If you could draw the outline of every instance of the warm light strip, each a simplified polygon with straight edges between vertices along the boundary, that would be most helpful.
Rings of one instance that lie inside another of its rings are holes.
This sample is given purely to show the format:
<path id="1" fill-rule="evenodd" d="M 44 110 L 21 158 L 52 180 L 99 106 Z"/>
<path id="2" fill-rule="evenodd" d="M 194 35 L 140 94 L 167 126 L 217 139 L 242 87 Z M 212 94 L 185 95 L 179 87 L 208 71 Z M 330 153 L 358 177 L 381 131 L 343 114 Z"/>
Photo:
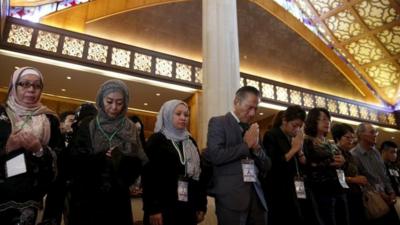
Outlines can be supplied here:
<path id="1" fill-rule="evenodd" d="M 337 122 L 344 123 L 357 126 L 362 122 L 346 119 L 340 118 L 332 116 L 331 118 L 332 120 Z"/>
<path id="2" fill-rule="evenodd" d="M 287 107 L 274 104 L 270 103 L 262 102 L 258 104 L 260 105 L 258 106 L 265 108 L 279 110 L 286 110 Z M 340 118 L 333 116 L 331 117 L 333 121 L 344 123 L 352 125 L 358 126 L 361 122 L 353 120 Z M 400 132 L 400 130 L 379 126 L 373 124 L 373 126 L 381 129 L 387 132 L 395 133 Z"/>
<path id="3" fill-rule="evenodd" d="M 174 84 L 147 79 L 136 77 L 131 75 L 104 70 L 99 69 L 81 65 L 55 60 L 47 58 L 36 56 L 0 49 L 0 54 L 7 56 L 29 60 L 40 63 L 57 66 L 65 68 L 70 69 L 93 73 L 104 76 L 124 80 L 137 82 L 150 85 L 169 89 L 179 91 L 190 93 L 193 93 L 197 91 L 196 89 Z"/>
<path id="4" fill-rule="evenodd" d="M 274 104 L 264 102 L 260 102 L 259 105 L 259 106 L 264 108 L 273 109 L 281 111 L 282 110 L 286 110 L 287 107 Z"/>

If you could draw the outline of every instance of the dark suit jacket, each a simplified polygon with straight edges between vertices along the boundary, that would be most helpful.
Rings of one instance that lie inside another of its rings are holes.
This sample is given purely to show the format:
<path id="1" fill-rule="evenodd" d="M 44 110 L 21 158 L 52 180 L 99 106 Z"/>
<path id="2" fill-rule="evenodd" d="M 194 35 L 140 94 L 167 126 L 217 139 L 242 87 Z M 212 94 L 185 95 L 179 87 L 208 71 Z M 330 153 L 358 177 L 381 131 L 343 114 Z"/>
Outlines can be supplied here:
<path id="1" fill-rule="evenodd" d="M 263 144 L 267 152 L 267 155 L 271 158 L 272 166 L 265 180 L 263 181 L 270 215 L 269 219 L 271 224 L 295 224 L 301 222 L 302 218 L 299 201 L 297 198 L 296 192 L 294 184 L 294 179 L 297 174 L 296 164 L 297 156 L 295 156 L 290 160 L 286 162 L 285 154 L 292 148 L 288 138 L 279 127 L 277 128 L 273 128 L 269 131 L 265 133 L 263 140 Z M 299 169 L 301 175 L 300 164 L 297 160 L 297 165 Z"/>
<path id="2" fill-rule="evenodd" d="M 213 164 L 213 185 L 209 191 L 217 200 L 217 204 L 221 204 L 225 208 L 233 210 L 243 211 L 248 208 L 250 201 L 250 194 L 253 185 L 265 209 L 267 208 L 259 180 L 254 183 L 243 182 L 243 178 L 241 160 L 247 157 L 256 160 L 258 170 L 264 174 L 270 165 L 269 159 L 262 149 L 256 156 L 251 150 L 243 140 L 241 127 L 231 113 L 228 113 L 224 116 L 214 117 L 210 119 L 208 128 L 207 143 L 207 148 L 204 153 L 204 158 Z"/>

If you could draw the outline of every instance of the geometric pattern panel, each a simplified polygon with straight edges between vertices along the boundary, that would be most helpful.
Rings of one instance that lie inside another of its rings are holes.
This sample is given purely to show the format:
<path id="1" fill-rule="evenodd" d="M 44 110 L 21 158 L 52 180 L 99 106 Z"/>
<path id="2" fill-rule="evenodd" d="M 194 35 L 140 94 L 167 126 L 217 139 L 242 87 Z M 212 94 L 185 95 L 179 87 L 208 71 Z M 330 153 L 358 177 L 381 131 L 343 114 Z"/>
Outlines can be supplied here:
<path id="1" fill-rule="evenodd" d="M 369 113 L 367 108 L 365 107 L 359 106 L 360 111 L 360 115 L 361 119 L 368 120 L 369 120 Z"/>
<path id="2" fill-rule="evenodd" d="M 114 65 L 122 67 L 129 68 L 130 63 L 131 53 L 129 50 L 126 50 L 118 48 L 113 47 L 112 49 L 111 64 L 112 65 Z"/>
<path id="3" fill-rule="evenodd" d="M 392 6 L 391 8 L 390 1 L 388 0 L 365 0 L 355 5 L 355 8 L 360 16 L 364 22 L 370 29 L 374 29 L 375 28 L 380 27 L 385 24 L 389 23 L 395 20 L 396 18 L 396 11 Z"/>
<path id="4" fill-rule="evenodd" d="M 349 10 L 346 10 L 328 18 L 325 21 L 328 27 L 339 41 L 344 41 L 350 38 L 358 35 L 362 33 L 363 31 L 361 24 L 356 21 L 355 17 L 351 14 Z"/>
<path id="5" fill-rule="evenodd" d="M 338 0 L 310 0 L 310 1 L 315 9 L 318 13 L 320 15 L 322 15 L 338 7 L 342 4 L 342 2 Z"/>
<path id="6" fill-rule="evenodd" d="M 277 100 L 285 102 L 288 102 L 288 89 L 286 88 L 277 86 L 276 88 Z"/>
<path id="7" fill-rule="evenodd" d="M 12 24 L 11 26 L 11 30 L 9 31 L 9 35 L 7 41 L 9 43 L 18 44 L 16 45 L 30 46 L 30 44 L 32 37 L 34 29 L 22 26 Z"/>
<path id="8" fill-rule="evenodd" d="M 172 61 L 158 58 L 156 58 L 156 74 L 169 77 L 172 77 Z"/>
<path id="9" fill-rule="evenodd" d="M 251 86 L 257 88 L 255 89 L 259 89 L 259 82 L 254 80 L 246 79 L 246 82 L 248 86 Z"/>
<path id="10" fill-rule="evenodd" d="M 294 90 L 290 90 L 290 103 L 298 105 L 302 105 L 301 96 L 302 98 L 301 93 L 302 92 Z"/>
<path id="11" fill-rule="evenodd" d="M 391 98 L 395 97 L 397 91 L 398 83 L 399 85 L 400 72 L 394 64 L 388 63 L 383 63 L 378 65 L 367 68 L 366 71 L 368 75 L 376 84 L 379 87 L 384 91 L 387 96 Z"/>
<path id="12" fill-rule="evenodd" d="M 78 39 L 66 36 L 64 39 L 62 54 L 82 58 L 83 54 L 84 45 L 85 41 L 83 40 Z"/>
<path id="13" fill-rule="evenodd" d="M 36 43 L 35 48 L 40 49 L 47 51 L 53 52 L 57 52 L 58 45 L 59 41 L 60 35 L 53 33 L 40 30 L 39 30 L 37 39 Z"/>
<path id="14" fill-rule="evenodd" d="M 275 99 L 275 96 L 274 85 L 265 83 L 262 83 L 262 97 L 271 99 Z"/>
<path id="15" fill-rule="evenodd" d="M 381 59 L 385 56 L 384 55 L 381 49 L 377 47 L 377 44 L 372 40 L 368 38 L 364 39 L 361 39 L 357 41 L 353 42 L 346 46 L 346 47 L 350 54 L 352 54 L 359 64 L 361 65 L 373 62 L 377 60 Z"/>
<path id="16" fill-rule="evenodd" d="M 328 106 L 327 108 L 329 112 L 334 113 L 338 113 L 338 108 L 337 101 L 336 101 L 332 99 L 328 99 Z"/>
<path id="17" fill-rule="evenodd" d="M 339 113 L 345 115 L 349 115 L 349 113 L 348 104 L 344 102 L 340 101 L 338 101 L 339 109 Z"/>
<path id="18" fill-rule="evenodd" d="M 314 102 L 313 95 L 308 93 L 303 93 L 303 96 L 304 106 L 311 108 L 315 107 L 314 106 Z"/>
<path id="19" fill-rule="evenodd" d="M 151 71 L 152 60 L 152 56 L 147 55 L 139 53 L 136 52 L 134 55 L 134 69 L 137 70 L 150 73 Z"/>
<path id="20" fill-rule="evenodd" d="M 384 45 L 389 52 L 393 55 L 400 53 L 400 26 L 396 26 L 389 30 L 385 30 L 377 34 L 377 36 L 382 44 Z"/>
<path id="21" fill-rule="evenodd" d="M 87 59 L 90 60 L 98 62 L 106 63 L 107 59 L 108 51 L 108 46 L 96 43 L 90 42 L 89 43 L 89 47 L 88 52 Z"/>
<path id="22" fill-rule="evenodd" d="M 199 67 L 195 67 L 195 83 L 202 83 L 203 81 L 202 72 L 202 68 Z"/>
<path id="23" fill-rule="evenodd" d="M 192 74 L 191 70 L 193 68 L 189 65 L 178 63 L 176 63 L 176 78 L 179 79 L 189 81 L 193 80 L 191 76 Z"/>
<path id="24" fill-rule="evenodd" d="M 316 102 L 316 107 L 319 107 L 326 108 L 326 100 L 325 98 L 320 96 L 316 96 L 315 98 Z"/>

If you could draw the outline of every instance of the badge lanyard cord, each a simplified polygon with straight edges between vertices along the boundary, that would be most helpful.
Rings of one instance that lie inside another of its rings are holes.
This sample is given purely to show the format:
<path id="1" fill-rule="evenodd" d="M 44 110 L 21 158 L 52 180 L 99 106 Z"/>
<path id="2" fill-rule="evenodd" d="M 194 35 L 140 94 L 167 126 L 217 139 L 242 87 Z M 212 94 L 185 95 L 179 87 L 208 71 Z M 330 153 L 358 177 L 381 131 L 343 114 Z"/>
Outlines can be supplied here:
<path id="1" fill-rule="evenodd" d="M 96 121 L 97 125 L 99 128 L 99 129 L 105 138 L 106 138 L 109 143 L 109 147 L 111 150 L 111 142 L 112 140 L 115 136 L 122 128 L 122 124 L 124 121 L 124 117 L 121 121 L 119 125 L 120 125 L 120 127 L 110 135 L 109 135 L 105 132 L 101 126 L 99 121 L 99 117 L 97 115 L 96 117 Z"/>
<path id="2" fill-rule="evenodd" d="M 186 169 L 187 171 L 186 165 L 187 167 L 186 162 L 186 156 L 185 152 L 183 148 L 183 142 L 182 145 L 182 149 L 183 155 L 182 155 L 180 150 L 176 143 L 172 140 L 171 141 L 172 143 L 179 156 L 180 163 L 183 165 L 184 165 L 185 169 L 185 178 L 187 175 Z"/>

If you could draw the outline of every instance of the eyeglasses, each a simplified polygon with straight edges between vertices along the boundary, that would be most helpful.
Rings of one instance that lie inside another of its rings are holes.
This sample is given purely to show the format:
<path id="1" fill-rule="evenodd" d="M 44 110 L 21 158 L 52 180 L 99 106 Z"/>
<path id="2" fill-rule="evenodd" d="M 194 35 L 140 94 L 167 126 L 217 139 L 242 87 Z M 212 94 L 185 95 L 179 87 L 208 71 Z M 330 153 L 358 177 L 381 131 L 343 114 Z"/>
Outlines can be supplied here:
<path id="1" fill-rule="evenodd" d="M 36 82 L 32 83 L 28 81 L 20 81 L 22 82 L 18 82 L 17 85 L 22 87 L 24 89 L 30 89 L 28 88 L 33 87 L 34 90 L 39 90 L 43 89 L 43 85 L 39 82 Z"/>

